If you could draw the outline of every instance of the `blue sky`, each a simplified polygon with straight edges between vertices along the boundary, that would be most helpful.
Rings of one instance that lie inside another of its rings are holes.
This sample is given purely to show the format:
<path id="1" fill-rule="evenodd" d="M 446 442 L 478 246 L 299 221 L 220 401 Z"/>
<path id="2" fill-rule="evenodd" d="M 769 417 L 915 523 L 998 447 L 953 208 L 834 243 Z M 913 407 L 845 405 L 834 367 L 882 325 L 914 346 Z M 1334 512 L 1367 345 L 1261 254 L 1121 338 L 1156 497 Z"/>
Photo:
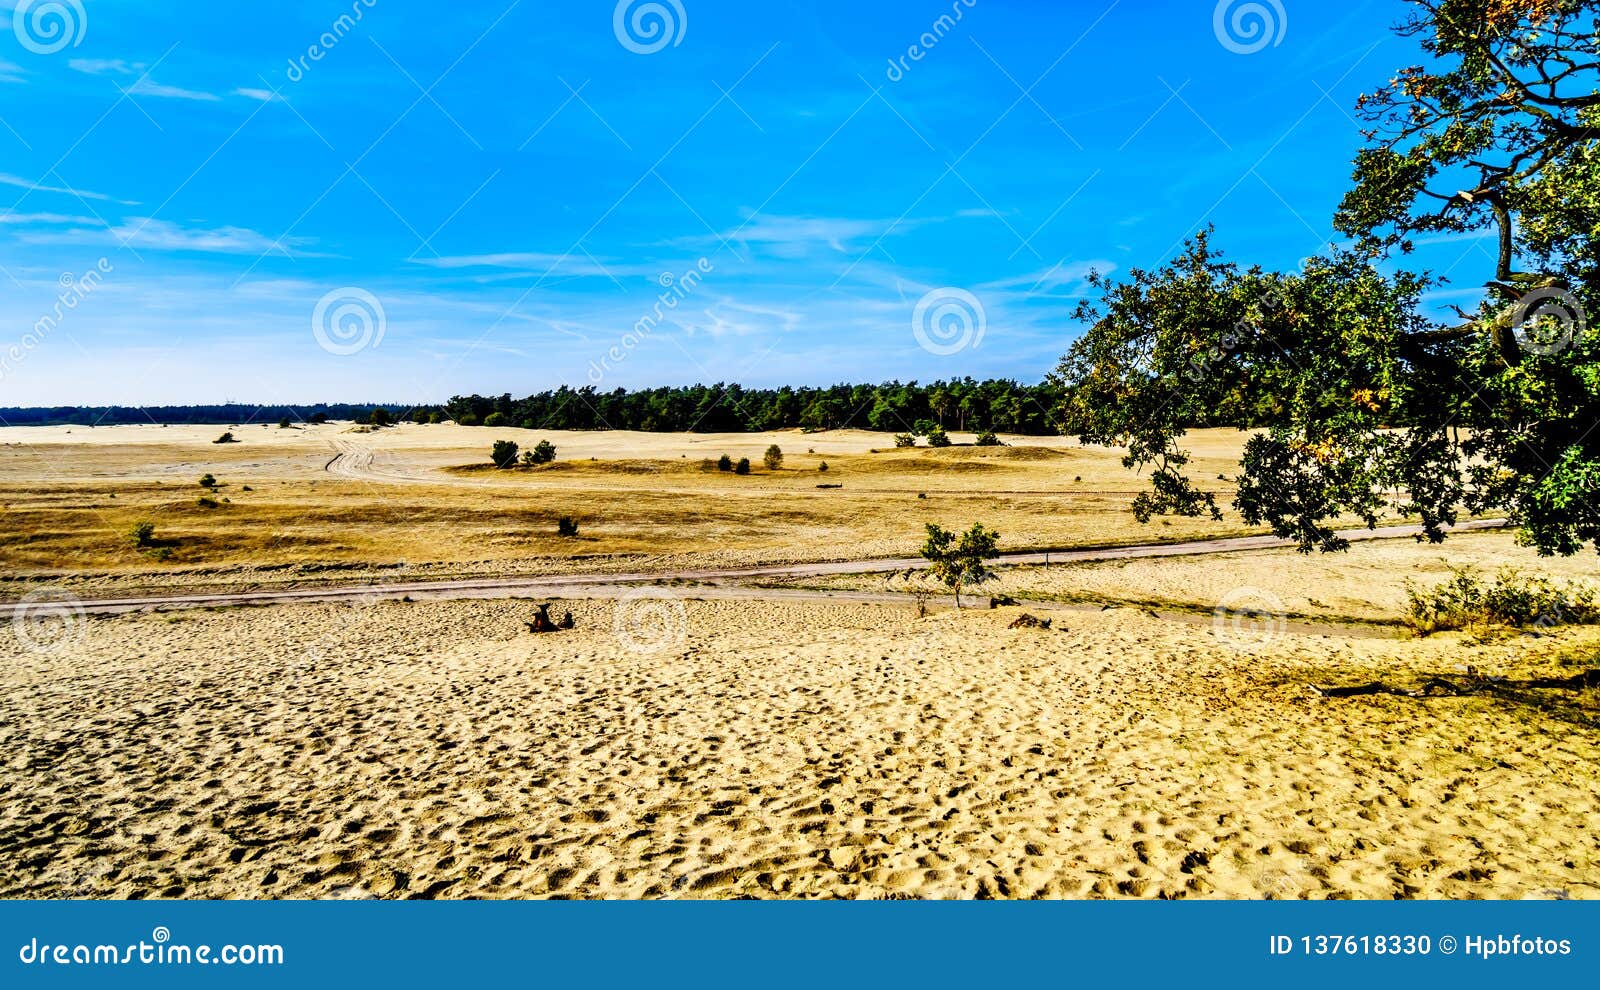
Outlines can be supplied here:
<path id="1" fill-rule="evenodd" d="M 452 5 L 402 0 L 205 4 L 144 0 L 0 0 L 0 347 L 0 405 L 198 402 L 436 401 L 461 392 L 525 394 L 557 385 L 642 386 L 724 380 L 760 385 L 999 376 L 1040 379 L 1079 331 L 1070 319 L 1087 271 L 1156 266 L 1208 221 L 1235 259 L 1288 268 L 1335 239 L 1329 225 L 1360 140 L 1350 107 L 1418 53 L 1387 29 L 1405 13 L 1400 1 L 1259 3 L 1272 32 L 1259 52 L 1248 17 L 1237 32 L 1210 0 L 735 2 L 683 0 L 617 3 L 490 0 Z M 1487 261 L 1487 244 L 1469 239 L 1426 248 L 1424 260 L 1470 295 Z M 952 317 L 951 298 L 973 316 L 918 337 L 915 320 Z"/>

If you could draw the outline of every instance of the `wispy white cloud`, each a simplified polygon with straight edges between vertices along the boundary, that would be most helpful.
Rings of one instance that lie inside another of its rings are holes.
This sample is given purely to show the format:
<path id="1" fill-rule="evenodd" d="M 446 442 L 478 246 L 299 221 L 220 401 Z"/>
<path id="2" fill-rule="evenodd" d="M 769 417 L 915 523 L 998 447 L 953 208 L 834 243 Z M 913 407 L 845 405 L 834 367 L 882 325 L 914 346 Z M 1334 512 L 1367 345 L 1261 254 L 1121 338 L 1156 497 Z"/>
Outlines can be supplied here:
<path id="1" fill-rule="evenodd" d="M 191 90 L 158 83 L 145 76 L 131 85 L 123 88 L 123 92 L 131 96 L 142 96 L 178 99 L 207 102 L 218 102 L 222 98 L 213 93 Z"/>
<path id="2" fill-rule="evenodd" d="M 92 75 L 136 75 L 144 71 L 145 67 L 144 63 L 131 63 L 121 59 L 70 59 L 67 64 L 70 69 L 82 73 Z"/>
<path id="3" fill-rule="evenodd" d="M 0 225 L 32 226 L 37 225 L 93 225 L 99 222 L 92 218 L 86 217 L 47 213 L 30 214 L 4 213 L 0 216 Z"/>
<path id="4" fill-rule="evenodd" d="M 0 58 L 0 82 L 13 83 L 25 82 L 26 73 L 22 67 L 6 60 Z"/>
<path id="5" fill-rule="evenodd" d="M 122 200 L 100 193 L 77 189 L 49 185 L 8 174 L 0 173 L 0 184 L 24 189 L 30 192 L 69 195 L 85 200 L 112 202 L 128 206 L 138 205 L 132 201 Z"/>
<path id="6" fill-rule="evenodd" d="M 16 240 L 31 244 L 101 244 L 124 245 L 143 250 L 214 254 L 294 257 L 324 257 L 299 249 L 309 242 L 302 238 L 274 239 L 260 232 L 236 226 L 205 227 L 187 226 L 160 219 L 133 217 L 115 225 L 84 225 L 65 230 L 32 231 L 19 234 Z"/>
<path id="7" fill-rule="evenodd" d="M 271 90 L 252 88 L 240 88 L 233 91 L 233 94 L 262 102 L 282 102 L 283 98 Z"/>

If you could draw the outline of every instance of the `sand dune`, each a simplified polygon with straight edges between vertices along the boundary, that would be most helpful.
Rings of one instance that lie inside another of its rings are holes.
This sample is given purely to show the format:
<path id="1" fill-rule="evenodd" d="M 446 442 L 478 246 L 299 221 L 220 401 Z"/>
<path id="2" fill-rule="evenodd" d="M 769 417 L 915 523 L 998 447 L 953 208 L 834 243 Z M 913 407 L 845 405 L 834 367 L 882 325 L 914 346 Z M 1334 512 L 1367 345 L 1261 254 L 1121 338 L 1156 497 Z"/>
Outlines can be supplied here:
<path id="1" fill-rule="evenodd" d="M 1600 895 L 1596 736 L 1550 712 L 1495 699 L 1315 699 L 1305 683 L 1415 678 L 1472 664 L 1498 672 L 1554 671 L 1600 642 L 1595 630 L 1478 644 L 1451 636 L 1407 643 L 1283 635 L 1237 647 L 1209 632 L 1123 610 L 1073 616 L 1052 633 L 1006 629 L 1014 610 L 915 619 L 904 607 L 685 601 L 623 603 L 572 603 L 577 631 L 535 638 L 519 629 L 529 605 L 505 601 L 284 607 L 87 620 L 57 653 L 8 667 L 0 686 L 0 895 L 36 897 L 986 897 L 1590 897 Z"/>

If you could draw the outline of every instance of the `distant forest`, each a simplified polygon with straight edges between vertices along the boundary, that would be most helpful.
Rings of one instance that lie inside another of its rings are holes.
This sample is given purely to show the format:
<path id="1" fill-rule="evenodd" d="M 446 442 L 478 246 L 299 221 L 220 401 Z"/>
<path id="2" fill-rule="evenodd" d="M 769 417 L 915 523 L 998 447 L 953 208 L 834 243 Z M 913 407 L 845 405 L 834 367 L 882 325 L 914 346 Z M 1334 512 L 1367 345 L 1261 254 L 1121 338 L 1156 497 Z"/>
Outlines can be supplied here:
<path id="1" fill-rule="evenodd" d="M 950 431 L 1050 435 L 1076 432 L 1073 397 L 1052 381 L 1031 385 L 1000 379 L 982 381 L 966 378 L 925 384 L 893 382 L 877 385 L 838 385 L 821 388 L 748 389 L 736 384 L 666 387 L 637 391 L 558 388 L 515 400 L 510 393 L 497 396 L 457 396 L 442 405 L 338 404 L 249 406 L 242 404 L 142 407 L 0 408 L 0 425 L 60 425 L 187 424 L 234 425 L 325 420 L 455 422 L 462 425 L 576 431 L 616 429 L 649 432 L 754 432 L 783 429 L 828 430 L 846 428 L 900 433 L 934 422 Z M 1280 413 L 1272 396 L 1237 396 L 1221 403 L 1193 426 L 1264 425 Z"/>

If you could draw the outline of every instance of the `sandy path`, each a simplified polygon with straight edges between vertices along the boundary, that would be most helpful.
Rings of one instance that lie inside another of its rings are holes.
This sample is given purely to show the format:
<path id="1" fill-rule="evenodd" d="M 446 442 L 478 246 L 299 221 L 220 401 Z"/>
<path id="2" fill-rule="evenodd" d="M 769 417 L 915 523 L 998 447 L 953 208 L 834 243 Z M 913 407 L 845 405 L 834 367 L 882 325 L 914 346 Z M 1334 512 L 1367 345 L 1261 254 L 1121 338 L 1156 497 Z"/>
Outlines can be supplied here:
<path id="1" fill-rule="evenodd" d="M 704 583 L 829 577 L 838 575 L 884 573 L 925 568 L 928 563 L 921 558 L 884 559 L 738 568 L 706 568 L 652 572 L 469 579 L 290 590 L 116 598 L 75 603 L 75 608 L 88 614 L 113 614 L 152 608 L 175 609 L 294 603 L 322 603 L 371 598 L 425 597 L 437 600 L 508 597 L 521 593 L 555 597 L 615 597 L 605 592 L 643 583 L 682 581 Z M 1232 553 L 1241 551 L 1285 548 L 1294 544 L 1272 537 L 1262 536 L 1074 551 L 1003 554 L 998 561 L 1005 565 L 1043 565 Z M 1411 525 L 1341 532 L 1351 542 L 1417 537 L 1421 530 Z M 1482 520 L 1463 523 L 1455 531 L 1472 531 L 1503 528 L 1504 520 Z M 791 592 L 781 596 L 763 588 L 748 597 L 771 598 L 803 596 L 824 597 L 829 593 Z M 16 603 L 0 604 L 0 620 L 9 619 L 28 606 Z"/>

